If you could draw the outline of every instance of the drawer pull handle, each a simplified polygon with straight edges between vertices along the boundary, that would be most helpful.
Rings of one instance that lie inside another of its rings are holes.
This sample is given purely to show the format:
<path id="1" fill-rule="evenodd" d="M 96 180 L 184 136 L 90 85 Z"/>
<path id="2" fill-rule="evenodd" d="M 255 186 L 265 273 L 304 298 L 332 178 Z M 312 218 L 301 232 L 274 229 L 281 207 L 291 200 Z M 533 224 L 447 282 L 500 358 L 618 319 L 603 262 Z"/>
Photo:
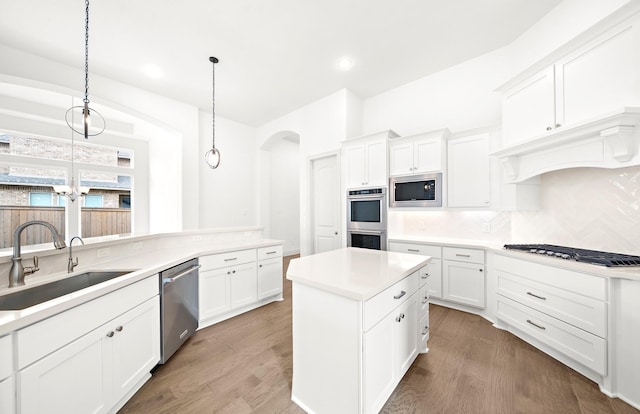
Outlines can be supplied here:
<path id="1" fill-rule="evenodd" d="M 274 254 L 277 252 L 275 251 L 270 251 L 265 253 L 269 255 L 270 254 Z"/>
<path id="2" fill-rule="evenodd" d="M 401 291 L 401 293 L 399 294 L 394 296 L 393 298 L 395 299 L 399 299 L 403 297 L 405 294 L 406 296 L 406 291 Z"/>
<path id="3" fill-rule="evenodd" d="M 539 325 L 531 321 L 532 320 L 527 320 L 527 324 L 528 323 L 542 330 L 546 330 L 546 327 Z"/>
<path id="4" fill-rule="evenodd" d="M 429 273 L 426 273 L 420 277 L 423 279 L 427 279 L 430 275 Z"/>
<path id="5" fill-rule="evenodd" d="M 400 315 L 395 318 L 396 322 L 401 322 L 401 320 L 405 318 L 405 314 L 403 313 L 400 314 Z"/>
<path id="6" fill-rule="evenodd" d="M 532 293 L 533 292 L 527 292 L 526 291 L 527 295 L 537 298 L 541 300 L 547 300 L 547 298 L 545 297 L 540 296 Z"/>
<path id="7" fill-rule="evenodd" d="M 108 332 L 106 336 L 110 338 L 114 336 L 114 332 L 113 331 L 109 331 L 111 332 Z"/>
<path id="8" fill-rule="evenodd" d="M 116 326 L 116 331 L 119 332 L 123 331 L 123 326 L 118 326 L 117 328 Z"/>
<path id="9" fill-rule="evenodd" d="M 460 254 L 456 253 L 455 256 L 458 257 L 464 257 L 469 258 L 472 257 L 468 254 Z"/>
<path id="10" fill-rule="evenodd" d="M 417 249 L 406 249 L 410 252 L 418 252 L 421 250 Z"/>
<path id="11" fill-rule="evenodd" d="M 235 258 L 230 258 L 224 259 L 225 262 L 237 260 L 237 257 L 233 257 Z"/>
<path id="12" fill-rule="evenodd" d="M 427 334 L 429 331 L 428 325 L 426 328 L 425 326 L 425 329 L 422 333 L 423 336 Z"/>
<path id="13" fill-rule="evenodd" d="M 422 302 L 422 304 L 424 304 L 428 303 L 429 298 L 427 297 L 426 296 Z"/>

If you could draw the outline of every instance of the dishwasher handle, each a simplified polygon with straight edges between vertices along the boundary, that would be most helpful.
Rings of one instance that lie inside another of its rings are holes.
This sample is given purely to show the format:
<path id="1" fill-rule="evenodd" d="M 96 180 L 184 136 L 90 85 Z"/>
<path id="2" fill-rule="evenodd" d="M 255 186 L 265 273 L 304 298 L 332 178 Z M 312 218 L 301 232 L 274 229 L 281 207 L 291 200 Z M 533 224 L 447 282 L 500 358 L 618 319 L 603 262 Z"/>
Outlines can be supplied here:
<path id="1" fill-rule="evenodd" d="M 199 264 L 193 266 L 189 269 L 182 272 L 175 276 L 164 278 L 163 279 L 163 285 L 165 284 L 172 283 L 192 272 L 197 270 L 202 266 Z"/>

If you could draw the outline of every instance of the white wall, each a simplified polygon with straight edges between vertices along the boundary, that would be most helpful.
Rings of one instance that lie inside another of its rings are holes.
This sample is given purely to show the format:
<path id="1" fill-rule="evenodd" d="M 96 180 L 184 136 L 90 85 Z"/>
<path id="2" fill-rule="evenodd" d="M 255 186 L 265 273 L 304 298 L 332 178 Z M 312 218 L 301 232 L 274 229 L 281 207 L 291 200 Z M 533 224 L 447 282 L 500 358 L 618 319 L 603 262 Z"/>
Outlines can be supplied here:
<path id="1" fill-rule="evenodd" d="M 311 156 L 339 150 L 341 141 L 345 140 L 348 132 L 347 123 L 347 100 L 354 97 L 346 98 L 351 93 L 346 90 L 341 90 L 329 96 L 314 102 L 260 127 L 257 134 L 258 148 L 261 148 L 265 141 L 281 131 L 292 131 L 300 136 L 300 163 L 299 167 L 300 189 L 300 254 L 305 255 L 310 253 L 310 241 L 309 184 L 309 160 Z M 260 162 L 264 163 L 264 157 L 260 157 Z M 262 164 L 259 171 L 263 171 Z M 352 100 L 351 105 L 355 106 Z"/>
<path id="2" fill-rule="evenodd" d="M 285 256 L 300 253 L 300 182 L 299 171 L 300 167 L 299 144 L 284 139 L 280 139 L 271 146 L 269 151 L 270 157 L 270 181 L 269 186 L 270 212 L 269 221 L 270 237 L 284 241 L 283 249 Z"/>
<path id="3" fill-rule="evenodd" d="M 201 110 L 199 123 L 200 127 L 200 142 L 195 156 L 188 161 L 198 169 L 200 177 L 199 187 L 196 183 L 189 187 L 190 191 L 199 193 L 200 200 L 199 207 L 199 222 L 201 228 L 228 227 L 256 225 L 257 219 L 258 187 L 256 177 L 256 156 L 255 129 L 251 127 L 216 116 L 216 148 L 220 149 L 221 159 L 219 167 L 215 169 L 209 168 L 204 161 L 204 155 L 212 146 L 212 114 Z"/>

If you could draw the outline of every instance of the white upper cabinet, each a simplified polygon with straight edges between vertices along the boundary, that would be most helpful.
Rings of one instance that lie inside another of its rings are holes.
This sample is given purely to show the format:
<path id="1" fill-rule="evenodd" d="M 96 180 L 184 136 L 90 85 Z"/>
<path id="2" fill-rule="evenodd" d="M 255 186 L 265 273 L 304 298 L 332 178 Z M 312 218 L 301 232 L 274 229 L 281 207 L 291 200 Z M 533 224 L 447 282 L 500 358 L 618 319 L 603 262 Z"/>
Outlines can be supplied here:
<path id="1" fill-rule="evenodd" d="M 343 143 L 343 158 L 346 188 L 352 188 L 376 186 L 385 186 L 387 183 L 387 142 L 388 138 L 397 137 L 397 134 L 389 130 L 348 141 Z"/>
<path id="2" fill-rule="evenodd" d="M 555 102 L 554 79 L 554 70 L 552 66 L 532 76 L 503 95 L 503 135 L 506 146 L 515 143 L 534 137 L 552 129 L 555 125 Z"/>
<path id="3" fill-rule="evenodd" d="M 446 138 L 449 134 L 449 130 L 444 129 L 427 133 L 392 140 L 389 145 L 389 174 L 393 176 L 415 174 L 437 171 L 442 171 L 445 166 L 445 155 L 446 146 L 444 142 Z"/>
<path id="4" fill-rule="evenodd" d="M 536 73 L 508 88 L 503 94 L 503 124 L 504 138 L 506 146 L 556 132 L 560 128 L 570 127 L 592 118 L 597 117 L 626 106 L 640 106 L 640 53 L 633 53 L 640 49 L 640 29 L 636 20 L 618 26 L 595 38 Z"/>
<path id="5" fill-rule="evenodd" d="M 476 135 L 450 139 L 447 141 L 448 153 L 448 207 L 489 207 L 491 199 L 490 194 L 491 183 L 490 178 L 490 136 L 488 132 Z"/>

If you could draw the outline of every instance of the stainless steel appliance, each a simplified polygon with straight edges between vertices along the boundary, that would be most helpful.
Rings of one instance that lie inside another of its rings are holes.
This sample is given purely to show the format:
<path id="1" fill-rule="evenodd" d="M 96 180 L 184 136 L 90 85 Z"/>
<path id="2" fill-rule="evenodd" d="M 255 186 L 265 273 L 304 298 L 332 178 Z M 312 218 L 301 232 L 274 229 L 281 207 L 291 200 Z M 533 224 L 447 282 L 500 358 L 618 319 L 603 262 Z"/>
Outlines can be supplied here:
<path id="1" fill-rule="evenodd" d="M 383 187 L 375 188 L 353 189 L 347 191 L 347 246 L 352 247 L 359 247 L 380 250 L 386 250 L 387 212 L 387 189 Z"/>
<path id="2" fill-rule="evenodd" d="M 442 207 L 443 203 L 442 186 L 442 181 L 443 177 L 442 173 L 427 174 L 407 176 L 391 177 L 389 186 L 391 194 L 390 207 Z"/>
<path id="3" fill-rule="evenodd" d="M 194 333 L 198 326 L 198 270 L 200 266 L 196 258 L 161 272 L 159 276 L 161 294 L 160 298 L 161 332 L 161 358 L 160 363 L 164 364 L 190 336 Z"/>
<path id="4" fill-rule="evenodd" d="M 535 254 L 542 255 L 580 262 L 609 267 L 621 267 L 640 266 L 640 256 L 636 256 L 609 252 L 582 249 L 562 246 L 542 244 L 505 244 L 504 248 L 510 250 L 515 250 Z"/>

